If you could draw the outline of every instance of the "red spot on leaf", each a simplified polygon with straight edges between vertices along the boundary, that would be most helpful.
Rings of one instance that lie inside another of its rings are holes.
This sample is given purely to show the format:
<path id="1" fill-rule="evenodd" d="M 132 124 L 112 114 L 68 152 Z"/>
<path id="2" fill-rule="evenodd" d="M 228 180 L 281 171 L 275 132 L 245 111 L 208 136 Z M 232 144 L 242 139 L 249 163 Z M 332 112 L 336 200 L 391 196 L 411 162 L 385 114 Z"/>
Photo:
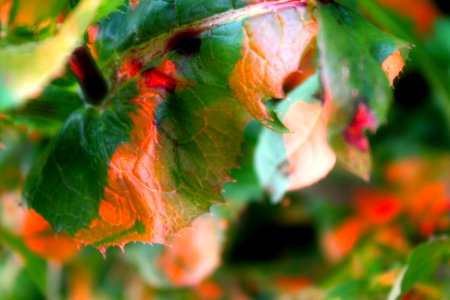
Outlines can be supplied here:
<path id="1" fill-rule="evenodd" d="M 173 76 L 174 76 L 176 72 L 176 68 L 174 64 L 170 61 L 166 61 L 166 62 L 157 67 L 153 68 L 142 73 L 143 81 L 144 85 L 148 88 L 153 88 L 162 89 L 170 93 L 174 93 L 177 83 Z"/>
<path id="2" fill-rule="evenodd" d="M 143 67 L 141 62 L 137 60 L 133 59 L 129 59 L 125 61 L 121 67 L 118 72 L 118 77 L 121 79 L 127 79 L 132 78 L 138 74 L 142 68 Z"/>
<path id="3" fill-rule="evenodd" d="M 352 122 L 345 132 L 344 136 L 346 140 L 350 145 L 354 146 L 360 150 L 366 152 L 369 150 L 369 143 L 366 136 L 364 130 L 368 129 L 372 132 L 376 130 L 376 119 L 372 112 L 369 109 L 366 104 L 360 103 L 358 107 Z"/>

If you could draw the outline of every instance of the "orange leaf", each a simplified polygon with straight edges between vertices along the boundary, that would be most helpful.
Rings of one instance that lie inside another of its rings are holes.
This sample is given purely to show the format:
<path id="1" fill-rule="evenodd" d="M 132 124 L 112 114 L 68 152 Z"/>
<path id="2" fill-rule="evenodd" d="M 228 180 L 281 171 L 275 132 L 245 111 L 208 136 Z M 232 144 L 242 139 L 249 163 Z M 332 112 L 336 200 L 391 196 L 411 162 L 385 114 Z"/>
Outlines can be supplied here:
<path id="1" fill-rule="evenodd" d="M 310 45 L 313 39 L 317 34 L 317 24 L 312 20 L 308 20 L 308 11 L 304 6 L 293 10 L 280 11 L 276 14 L 269 14 L 254 18 L 246 22 L 244 28 L 243 57 L 236 65 L 229 81 L 230 85 L 237 97 L 252 115 L 258 120 L 266 124 L 268 120 L 272 121 L 262 100 L 273 97 L 279 99 L 286 97 L 283 90 L 283 81 L 289 74 L 297 70 L 302 56 Z"/>
<path id="2" fill-rule="evenodd" d="M 285 125 L 292 133 L 283 135 L 289 165 L 288 172 L 290 176 L 289 190 L 299 189 L 312 184 L 323 178 L 331 171 L 335 164 L 336 158 L 334 152 L 329 146 L 327 140 L 326 126 L 328 119 L 327 106 L 325 109 L 321 103 L 307 103 L 302 101 L 298 101 L 290 107 L 283 120 Z"/>

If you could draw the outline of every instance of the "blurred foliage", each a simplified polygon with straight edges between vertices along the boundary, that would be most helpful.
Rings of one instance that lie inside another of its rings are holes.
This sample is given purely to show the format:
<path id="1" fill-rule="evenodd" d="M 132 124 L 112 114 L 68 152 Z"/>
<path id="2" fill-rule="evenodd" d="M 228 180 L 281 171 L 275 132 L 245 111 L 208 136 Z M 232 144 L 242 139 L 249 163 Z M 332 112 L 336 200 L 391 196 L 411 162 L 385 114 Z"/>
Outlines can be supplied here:
<path id="1" fill-rule="evenodd" d="M 167 245 L 135 243 L 121 249 L 115 247 L 101 253 L 93 247 L 77 245 L 66 236 L 54 236 L 49 225 L 43 220 L 33 221 L 35 231 L 29 231 L 30 212 L 23 207 L 19 189 L 32 161 L 41 154 L 51 135 L 58 131 L 69 114 L 81 106 L 73 75 L 67 74 L 48 85 L 36 99 L 6 115 L 0 115 L 0 299 L 314 299 L 437 299 L 448 299 L 450 295 L 450 79 L 450 20 L 447 1 L 402 1 L 349 0 L 337 2 L 356 6 L 374 23 L 414 45 L 407 67 L 395 82 L 395 97 L 386 122 L 375 134 L 369 134 L 374 158 L 374 168 L 371 181 L 367 183 L 337 168 L 327 178 L 309 188 L 287 193 L 278 204 L 271 203 L 271 195 L 259 183 L 255 168 L 255 150 L 263 129 L 260 124 L 251 123 L 245 131 L 238 168 L 230 174 L 237 182 L 225 184 L 223 194 L 228 202 L 212 207 L 212 214 L 201 216 L 208 221 L 200 221 L 173 238 Z M 32 4 L 37 2 L 0 0 L 0 35 L 5 28 L 1 12 L 12 1 L 8 43 L 20 44 L 26 41 L 39 41 L 52 35 L 56 29 L 59 15 L 69 12 L 78 1 L 55 1 L 48 11 Z M 110 1 L 111 5 L 104 4 L 98 19 L 116 9 L 124 1 Z M 59 91 L 64 86 L 65 107 L 57 106 Z M 57 247 L 65 237 L 69 239 L 62 249 Z M 0 46 L 7 42 L 0 38 Z"/>

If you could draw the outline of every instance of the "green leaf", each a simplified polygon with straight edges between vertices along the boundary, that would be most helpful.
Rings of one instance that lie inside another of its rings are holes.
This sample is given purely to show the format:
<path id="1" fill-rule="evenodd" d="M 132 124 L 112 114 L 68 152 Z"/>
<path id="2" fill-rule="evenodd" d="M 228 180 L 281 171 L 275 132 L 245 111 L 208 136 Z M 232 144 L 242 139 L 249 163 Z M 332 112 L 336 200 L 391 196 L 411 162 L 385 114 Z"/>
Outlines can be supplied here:
<path id="1" fill-rule="evenodd" d="M 450 239 L 445 237 L 443 238 L 438 238 L 427 243 L 420 245 L 411 253 L 406 267 L 397 279 L 397 280 L 389 296 L 389 300 L 395 300 L 412 288 L 415 284 L 429 280 L 437 270 L 439 266 L 447 264 L 448 268 L 448 260 L 450 257 Z"/>
<path id="2" fill-rule="evenodd" d="M 363 300 L 370 299 L 366 296 L 367 292 L 367 280 L 353 280 L 344 283 L 336 287 L 325 296 L 324 300 L 339 300 L 354 299 Z"/>
<path id="3" fill-rule="evenodd" d="M 362 17 L 353 11 L 338 4 L 331 2 L 327 4 L 319 4 L 318 13 L 318 18 L 320 25 L 320 31 L 318 35 L 318 43 L 320 56 L 321 78 L 323 82 L 326 97 L 333 101 L 333 110 L 330 121 L 331 142 L 339 161 L 350 171 L 368 180 L 370 172 L 370 154 L 363 130 L 368 128 L 374 131 L 378 125 L 385 121 L 392 94 L 387 77 L 383 71 L 381 65 L 386 62 L 385 70 L 391 81 L 398 74 L 407 55 L 409 45 L 379 30 Z M 388 58 L 393 59 L 396 64 L 393 68 Z"/>
<path id="4" fill-rule="evenodd" d="M 100 3 L 100 0 L 83 0 L 77 7 L 64 23 L 58 32 L 52 37 L 42 41 L 36 42 L 31 42 L 14 46 L 8 46 L 0 49 L 0 60 L 2 64 L 0 68 L 0 111 L 4 111 L 21 105 L 30 97 L 39 92 L 52 79 L 58 74 L 65 65 L 68 57 L 74 48 L 78 46 L 81 37 L 94 15 Z"/>
<path id="5" fill-rule="evenodd" d="M 320 57 L 321 75 L 325 88 L 329 89 L 334 103 L 336 130 L 344 130 L 349 124 L 356 110 L 358 103 L 362 102 L 368 104 L 380 123 L 384 122 L 392 95 L 388 80 L 381 67 L 382 63 L 396 50 L 400 50 L 405 59 L 409 45 L 378 29 L 358 14 L 349 9 L 334 3 L 319 6 L 318 15 L 321 29 L 318 35 L 318 41 Z"/>
<path id="6" fill-rule="evenodd" d="M 190 1 L 177 1 L 178 23 L 192 22 L 155 37 L 152 17 L 167 18 L 175 9 L 164 1 L 141 1 L 137 9 L 121 16 L 115 14 L 101 23 L 96 44 L 109 49 L 132 48 L 115 59 L 111 70 L 116 74 L 110 78 L 112 89 L 107 101 L 99 107 L 86 107 L 71 115 L 61 130 L 30 173 L 24 188 L 24 195 L 29 205 L 39 213 L 58 231 L 68 232 L 81 242 L 102 247 L 136 241 L 165 243 L 167 237 L 191 223 L 194 218 L 209 210 L 211 205 L 222 201 L 221 185 L 228 180 L 229 169 L 235 167 L 244 129 L 250 118 L 245 108 L 249 101 L 255 101 L 251 105 L 262 104 L 265 99 L 277 97 L 283 81 L 290 71 L 297 68 L 302 52 L 312 40 L 312 33 L 305 24 L 311 24 L 309 13 L 302 3 L 284 4 L 257 4 L 198 20 L 206 15 L 203 10 L 197 11 Z M 263 70 L 257 65 L 247 67 L 243 73 L 239 66 L 252 57 L 245 55 L 248 45 L 246 35 L 251 33 L 262 52 L 266 52 L 265 63 L 270 71 L 262 87 L 257 86 L 250 92 L 255 96 L 248 100 L 243 92 L 248 87 L 238 84 L 237 78 L 248 81 L 255 81 Z M 130 44 L 117 45 L 115 39 L 108 39 L 108 34 L 114 36 L 128 33 L 127 28 L 134 28 L 139 38 L 134 38 Z M 204 7 L 215 7 L 209 14 L 235 7 L 205 0 Z M 276 53 L 261 42 L 279 38 L 285 39 Z M 118 63 L 132 59 L 140 68 L 126 73 Z M 289 47 L 281 47 L 302 32 L 306 34 Z M 270 30 L 260 32 L 258 25 L 268 22 Z M 151 52 L 155 48 L 163 47 L 164 51 Z M 101 61 L 103 52 L 100 47 L 99 56 Z"/>

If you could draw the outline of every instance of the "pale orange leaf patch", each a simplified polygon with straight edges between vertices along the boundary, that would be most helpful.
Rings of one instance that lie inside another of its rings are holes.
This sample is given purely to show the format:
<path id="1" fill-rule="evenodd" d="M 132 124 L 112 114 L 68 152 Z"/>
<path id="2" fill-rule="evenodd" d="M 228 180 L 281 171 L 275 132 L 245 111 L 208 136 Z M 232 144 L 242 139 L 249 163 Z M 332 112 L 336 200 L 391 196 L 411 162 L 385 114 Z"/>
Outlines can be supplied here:
<path id="1" fill-rule="evenodd" d="M 311 185 L 324 177 L 331 171 L 335 164 L 336 158 L 334 153 L 328 144 L 326 131 L 328 118 L 328 114 L 323 107 L 322 103 L 308 103 L 300 101 L 292 105 L 283 120 L 286 127 L 293 133 L 285 134 L 283 137 L 289 164 L 289 168 L 288 172 L 290 177 L 289 188 L 291 190 L 299 189 Z"/>

